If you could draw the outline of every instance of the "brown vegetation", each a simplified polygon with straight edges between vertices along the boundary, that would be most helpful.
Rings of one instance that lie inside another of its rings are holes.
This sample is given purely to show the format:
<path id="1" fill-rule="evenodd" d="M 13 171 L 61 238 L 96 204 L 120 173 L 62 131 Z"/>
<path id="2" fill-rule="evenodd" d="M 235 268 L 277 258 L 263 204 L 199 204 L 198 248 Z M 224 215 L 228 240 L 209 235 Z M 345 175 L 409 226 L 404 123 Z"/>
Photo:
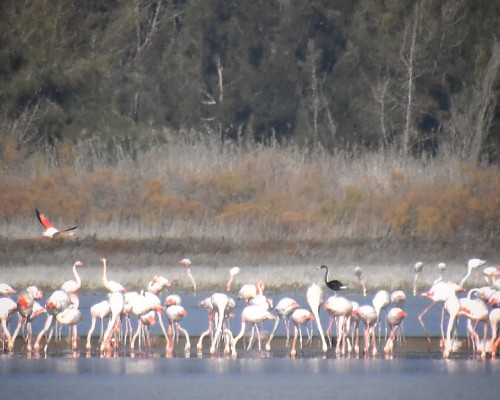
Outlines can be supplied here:
<path id="1" fill-rule="evenodd" d="M 438 238 L 452 240 L 470 238 L 485 239 L 498 237 L 500 222 L 500 172 L 496 166 L 484 167 L 461 163 L 453 159 L 405 160 L 380 154 L 366 154 L 349 160 L 341 155 L 328 155 L 319 148 L 308 152 L 292 146 L 263 147 L 255 144 L 245 150 L 227 145 L 177 140 L 129 154 L 118 146 L 112 152 L 121 156 L 112 158 L 99 148 L 102 144 L 80 144 L 74 147 L 62 146 L 54 158 L 38 154 L 15 156 L 7 138 L 2 137 L 0 143 L 3 166 L 0 178 L 0 235 L 19 238 L 35 236 L 40 230 L 34 215 L 35 206 L 52 217 L 57 225 L 78 224 L 80 237 L 131 239 L 196 237 L 201 238 L 225 238 L 236 242 L 281 240 L 288 241 L 317 240 L 327 242 L 343 238 L 366 240 L 378 239 L 393 240 L 409 239 L 426 240 Z"/>

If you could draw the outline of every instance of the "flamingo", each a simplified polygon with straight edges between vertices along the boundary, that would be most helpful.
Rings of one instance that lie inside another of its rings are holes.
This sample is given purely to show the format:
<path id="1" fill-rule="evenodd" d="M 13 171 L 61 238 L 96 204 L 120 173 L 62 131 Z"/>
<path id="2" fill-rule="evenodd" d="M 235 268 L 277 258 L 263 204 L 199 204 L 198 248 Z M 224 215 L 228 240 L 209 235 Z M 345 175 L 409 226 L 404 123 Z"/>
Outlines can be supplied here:
<path id="1" fill-rule="evenodd" d="M 193 287 L 193 291 L 196 295 L 196 290 L 197 286 L 195 281 L 192 275 L 190 268 L 191 262 L 188 258 L 183 258 L 185 259 L 180 260 L 180 264 L 183 266 L 185 271 L 192 283 Z"/>
<path id="2" fill-rule="evenodd" d="M 5 283 L 0 283 L 0 296 L 9 296 L 16 293 L 15 289 L 14 289 L 9 285 Z"/>
<path id="3" fill-rule="evenodd" d="M 239 274 L 241 270 L 239 267 L 232 267 L 229 271 L 230 278 L 226 284 L 226 290 L 229 292 L 231 289 L 232 284 L 235 278 L 235 276 Z"/>
<path id="4" fill-rule="evenodd" d="M 483 322 L 484 326 L 483 343 L 481 354 L 482 359 L 486 357 L 486 342 L 488 330 L 488 323 L 489 311 L 484 301 L 478 298 L 472 299 L 471 295 L 477 291 L 473 289 L 468 292 L 467 298 L 460 299 L 460 306 L 461 306 L 459 315 L 465 315 L 467 318 L 467 328 L 470 333 L 473 346 L 474 355 L 478 349 L 479 337 L 475 329 L 478 322 Z"/>
<path id="5" fill-rule="evenodd" d="M 65 291 L 59 290 L 55 290 L 51 295 L 47 301 L 46 306 L 47 314 L 47 318 L 44 326 L 37 336 L 34 346 L 34 349 L 37 353 L 40 349 L 40 342 L 45 333 L 50 329 L 49 337 L 48 338 L 44 350 L 46 350 L 51 339 L 53 331 L 52 323 L 56 316 L 70 306 L 71 302 L 70 296 Z M 56 334 L 57 337 L 57 331 Z"/>
<path id="6" fill-rule="evenodd" d="M 102 258 L 98 261 L 103 265 L 103 283 L 105 288 L 110 292 L 126 292 L 126 289 L 119 283 L 115 281 L 111 281 L 107 279 L 107 262 L 106 258 Z"/>
<path id="7" fill-rule="evenodd" d="M 320 319 L 319 314 L 319 307 L 323 300 L 323 292 L 321 288 L 316 284 L 312 284 L 308 289 L 306 295 L 307 302 L 311 310 L 314 315 L 315 319 L 319 332 L 322 343 L 322 351 L 326 353 L 328 349 Z"/>
<path id="8" fill-rule="evenodd" d="M 379 339 L 380 341 L 380 337 L 381 327 L 380 318 L 382 311 L 386 311 L 387 308 L 390 303 L 390 294 L 385 290 L 379 290 L 375 295 L 372 301 L 372 304 L 376 311 L 377 315 L 378 334 Z M 385 333 L 385 337 L 387 337 L 387 324 L 385 327 L 386 332 Z"/>
<path id="9" fill-rule="evenodd" d="M 269 351 L 271 350 L 271 343 L 274 337 L 276 330 L 282 318 L 284 322 L 287 337 L 286 342 L 286 348 L 289 344 L 290 332 L 289 319 L 292 314 L 296 309 L 300 307 L 299 303 L 295 300 L 288 297 L 284 297 L 276 305 L 275 309 L 277 316 L 273 329 L 268 340 L 266 344 L 266 350 Z"/>
<path id="10" fill-rule="evenodd" d="M 401 307 L 402 309 L 406 301 L 406 295 L 404 291 L 402 290 L 396 290 L 391 293 L 390 298 L 390 302 L 395 305 Z"/>
<path id="11" fill-rule="evenodd" d="M 171 286 L 171 284 L 169 280 L 163 276 L 155 275 L 152 279 L 148 284 L 147 291 L 151 293 L 153 293 L 157 295 L 159 294 L 165 289 Z"/>
<path id="12" fill-rule="evenodd" d="M 456 326 L 457 318 L 461 308 L 460 301 L 456 295 L 455 291 L 450 291 L 447 298 L 444 302 L 443 308 L 446 310 L 449 316 L 446 337 L 444 340 L 443 351 L 443 358 L 447 359 L 454 348 L 452 339 L 451 335 Z"/>
<path id="13" fill-rule="evenodd" d="M 463 287 L 466 280 L 469 278 L 473 271 L 477 271 L 477 268 L 482 265 L 486 263 L 486 261 L 484 260 L 479 259 L 475 258 L 473 258 L 468 261 L 467 266 L 468 264 L 468 270 L 466 275 L 462 279 L 459 286 Z"/>
<path id="14" fill-rule="evenodd" d="M 330 313 L 330 321 L 327 330 L 327 334 L 331 345 L 332 345 L 331 336 L 331 328 L 334 322 L 336 322 L 337 337 L 336 350 L 336 354 L 346 354 L 346 351 L 351 351 L 352 347 L 348 337 L 351 320 L 351 316 L 353 309 L 352 303 L 347 299 L 343 297 L 331 296 L 325 301 L 323 306 L 324 310 Z"/>
<path id="15" fill-rule="evenodd" d="M 186 341 L 184 350 L 187 355 L 191 347 L 189 336 L 188 332 L 180 325 L 180 322 L 187 314 L 186 310 L 180 305 L 173 305 L 168 307 L 165 311 L 169 322 L 169 332 L 171 337 L 170 339 L 169 346 L 167 346 L 167 354 L 171 355 L 173 350 L 174 342 L 178 336 L 179 331 L 183 333 Z"/>
<path id="16" fill-rule="evenodd" d="M 377 355 L 377 351 L 375 333 L 375 328 L 378 319 L 378 315 L 374 307 L 370 305 L 363 305 L 353 311 L 353 315 L 357 315 L 364 324 L 364 353 L 366 357 L 369 354 L 370 346 L 372 346 L 372 355 L 375 356 Z M 359 349 L 358 339 L 357 337 L 355 348 Z"/>
<path id="17" fill-rule="evenodd" d="M 227 333 L 227 329 L 224 328 L 224 321 L 228 316 L 227 309 L 230 308 L 232 309 L 231 306 L 230 298 L 226 294 L 222 293 L 214 293 L 210 298 L 211 305 L 214 315 L 214 320 L 216 327 L 214 335 L 210 349 L 210 354 L 214 355 L 217 351 L 220 341 L 223 335 L 225 337 Z M 225 352 L 229 351 L 226 347 Z"/>
<path id="18" fill-rule="evenodd" d="M 17 308 L 17 304 L 14 300 L 9 297 L 0 297 L 0 320 L 2 331 L 2 337 L 1 335 L 2 343 L 2 352 L 5 348 L 5 341 L 7 341 L 8 351 L 12 351 L 14 344 L 12 340 L 12 336 L 8 328 L 9 322 L 11 321 L 12 315 L 16 312 Z"/>
<path id="19" fill-rule="evenodd" d="M 100 348 L 101 353 L 109 353 L 111 349 L 111 340 L 115 333 L 119 330 L 120 324 L 120 317 L 124 310 L 125 306 L 125 299 L 124 294 L 120 291 L 111 292 L 108 296 L 108 299 L 111 311 L 111 318 L 109 322 L 106 330 L 103 337 Z"/>
<path id="20" fill-rule="evenodd" d="M 296 348 L 298 336 L 299 334 L 300 340 L 300 348 L 302 351 L 302 331 L 301 327 L 309 321 L 313 321 L 315 318 L 314 314 L 311 311 L 304 309 L 299 308 L 292 312 L 291 318 L 294 324 L 294 337 L 292 345 L 291 354 L 290 352 L 291 357 L 295 357 L 297 352 Z"/>
<path id="21" fill-rule="evenodd" d="M 72 270 L 75 278 L 75 280 L 69 280 L 63 283 L 61 289 L 69 294 L 71 298 L 72 303 L 77 309 L 79 305 L 79 299 L 76 293 L 81 287 L 81 279 L 77 271 L 77 267 L 83 266 L 83 263 L 80 261 L 76 261 L 73 266 Z"/>
<path id="22" fill-rule="evenodd" d="M 100 321 L 100 334 L 99 341 L 101 342 L 103 336 L 104 328 L 103 319 L 109 316 L 111 312 L 110 304 L 108 300 L 104 300 L 91 306 L 90 311 L 91 317 L 92 319 L 91 326 L 88 332 L 86 345 L 86 349 L 89 351 L 91 350 L 91 340 L 92 334 L 95 329 L 96 322 L 99 317 Z"/>
<path id="23" fill-rule="evenodd" d="M 231 344 L 231 350 L 233 357 L 236 357 L 237 355 L 236 347 L 238 342 L 243 336 L 245 332 L 246 324 L 251 323 L 254 328 L 256 329 L 258 338 L 259 350 L 260 352 L 261 348 L 261 343 L 260 334 L 258 328 L 258 324 L 266 320 L 273 320 L 277 318 L 273 314 L 261 307 L 256 305 L 249 305 L 244 308 L 241 315 L 241 327 L 240 331 L 237 336 L 232 339 Z M 250 341 L 247 350 L 247 351 L 251 348 L 252 341 Z"/>
<path id="24" fill-rule="evenodd" d="M 135 342 L 139 336 L 142 330 L 144 321 L 141 317 L 145 316 L 151 312 L 163 313 L 163 307 L 159 298 L 155 295 L 151 293 L 146 292 L 132 298 L 131 303 L 131 307 L 130 312 L 136 316 L 138 320 L 137 329 L 130 342 L 130 349 L 133 353 L 135 346 Z M 154 313 L 152 320 L 146 318 L 147 323 L 151 323 L 154 322 Z"/>
<path id="25" fill-rule="evenodd" d="M 43 297 L 43 291 L 35 286 L 30 286 L 25 290 L 20 293 L 17 302 L 17 310 L 21 317 L 18 321 L 17 327 L 13 335 L 12 341 L 14 342 L 22 324 L 26 324 L 28 332 L 26 340 L 27 346 L 27 351 L 31 353 L 32 328 L 31 324 L 35 302 Z M 37 314 L 33 317 L 35 317 L 39 314 Z"/>
<path id="26" fill-rule="evenodd" d="M 79 309 L 72 304 L 71 305 L 56 315 L 56 319 L 60 324 L 70 326 L 71 330 L 70 337 L 72 351 L 77 351 L 78 347 L 77 340 L 78 340 L 77 329 L 77 325 L 83 318 L 83 317 Z"/>
<path id="27" fill-rule="evenodd" d="M 40 213 L 38 209 L 36 209 L 36 215 L 38 219 L 42 225 L 45 229 L 43 236 L 48 238 L 63 237 L 74 237 L 75 233 L 71 231 L 78 229 L 77 226 L 69 228 L 62 230 L 60 230 L 54 226 L 51 222 L 44 214 Z"/>
<path id="28" fill-rule="evenodd" d="M 213 324 L 215 316 L 214 307 L 211 300 L 211 297 L 208 297 L 199 302 L 199 306 L 203 307 L 207 310 L 208 314 L 208 320 L 209 318 L 207 330 L 202 333 L 199 338 L 197 345 L 197 349 L 198 353 L 202 352 L 203 339 L 208 335 L 213 335 Z M 212 339 L 213 341 L 213 336 Z"/>
<path id="29" fill-rule="evenodd" d="M 422 262 L 419 261 L 415 263 L 414 268 L 415 273 L 414 280 L 413 295 L 416 296 L 417 294 L 417 282 L 419 274 L 422 272 L 424 266 L 423 262 Z"/>
<path id="30" fill-rule="evenodd" d="M 388 338 L 384 347 L 384 352 L 387 354 L 392 354 L 393 349 L 394 341 L 396 337 L 396 333 L 398 329 L 401 325 L 407 314 L 407 313 L 400 308 L 394 307 L 389 310 L 387 314 L 387 322 L 390 328 L 390 333 Z"/>
<path id="31" fill-rule="evenodd" d="M 500 344 L 500 337 L 498 334 L 498 328 L 500 324 L 500 308 L 496 308 L 491 310 L 489 314 L 489 320 L 491 328 L 492 333 L 491 344 L 491 356 L 493 359 L 496 358 L 497 349 Z"/>
<path id="32" fill-rule="evenodd" d="M 337 280 L 328 280 L 328 274 L 329 270 L 327 266 L 323 265 L 317 268 L 320 269 L 325 269 L 325 274 L 324 281 L 326 286 L 330 289 L 336 294 L 337 292 L 338 291 L 342 290 L 347 289 L 347 286 Z"/>
<path id="33" fill-rule="evenodd" d="M 440 303 L 444 303 L 452 293 L 459 291 L 464 291 L 462 287 L 452 283 L 448 282 L 439 282 L 432 285 L 430 289 L 426 292 L 422 293 L 421 296 L 430 298 L 432 302 L 429 306 L 424 309 L 419 315 L 418 318 L 421 325 L 426 333 L 428 340 L 430 344 L 430 338 L 428 334 L 427 330 L 423 321 L 423 317 L 435 304 Z M 445 309 L 443 306 L 442 310 L 441 321 L 441 336 L 444 340 L 444 313 Z"/>
<path id="34" fill-rule="evenodd" d="M 440 276 L 433 282 L 435 283 L 439 283 L 437 282 L 443 281 L 444 277 L 444 273 L 447 268 L 447 266 L 445 263 L 441 262 L 438 264 L 438 268 L 440 272 Z"/>
<path id="35" fill-rule="evenodd" d="M 359 267 L 356 267 L 354 271 L 354 275 L 356 276 L 361 287 L 363 292 L 363 296 L 365 296 L 366 298 L 367 292 L 366 287 L 362 279 L 361 278 L 363 272 L 362 268 L 358 266 Z"/>
<path id="36" fill-rule="evenodd" d="M 255 284 L 244 284 L 240 289 L 238 293 L 238 299 L 242 299 L 246 301 L 248 303 L 252 299 L 263 294 L 265 288 L 265 284 L 264 281 L 260 280 Z"/>

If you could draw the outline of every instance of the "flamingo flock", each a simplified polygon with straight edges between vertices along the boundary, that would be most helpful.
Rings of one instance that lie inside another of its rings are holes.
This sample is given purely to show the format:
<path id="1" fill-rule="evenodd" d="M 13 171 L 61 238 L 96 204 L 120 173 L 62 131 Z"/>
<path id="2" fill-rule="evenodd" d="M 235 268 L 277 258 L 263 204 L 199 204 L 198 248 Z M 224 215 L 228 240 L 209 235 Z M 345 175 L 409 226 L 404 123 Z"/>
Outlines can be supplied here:
<path id="1" fill-rule="evenodd" d="M 196 351 L 200 356 L 204 350 L 213 356 L 221 355 L 235 357 L 254 348 L 260 352 L 271 352 L 277 329 L 282 321 L 286 332 L 285 347 L 291 358 L 303 355 L 312 344 L 315 331 L 319 334 L 319 351 L 326 353 L 331 351 L 338 356 L 361 355 L 374 358 L 380 352 L 391 357 L 397 346 L 404 346 L 403 324 L 407 314 L 405 307 L 406 295 L 403 290 L 392 291 L 380 290 L 368 297 L 362 276 L 363 272 L 358 266 L 354 272 L 367 302 L 360 304 L 341 294 L 349 289 L 337 279 L 329 279 L 329 269 L 322 264 L 325 273 L 320 284 L 312 283 L 305 293 L 306 305 L 290 297 L 284 297 L 275 306 L 272 298 L 266 294 L 266 285 L 262 279 L 231 289 L 241 268 L 236 267 L 229 269 L 229 281 L 220 283 L 224 291 L 213 293 L 199 302 L 199 307 L 207 311 L 207 328 L 196 341 Z M 117 354 L 125 349 L 132 355 L 151 350 L 151 327 L 158 323 L 164 338 L 166 355 L 172 357 L 181 337 L 185 355 L 190 356 L 192 337 L 181 322 L 190 316 L 182 304 L 182 296 L 167 293 L 172 284 L 168 278 L 155 274 L 141 291 L 130 291 L 122 284 L 108 278 L 108 260 L 101 257 L 103 291 L 107 293 L 106 298 L 91 306 L 89 312 L 80 309 L 79 292 L 83 284 L 79 272 L 85 265 L 77 260 L 70 269 L 74 279 L 66 281 L 42 303 L 43 292 L 35 285 L 18 292 L 6 283 L 0 283 L 1 350 L 12 353 L 17 336 L 21 333 L 22 350 L 28 353 L 46 351 L 51 345 L 52 337 L 60 342 L 62 327 L 68 327 L 68 342 L 71 351 L 78 351 L 79 344 L 78 325 L 85 317 L 91 321 L 90 330 L 84 334 L 85 350 L 103 355 Z M 472 355 L 495 358 L 500 344 L 500 269 L 493 267 L 484 268 L 483 274 L 486 285 L 465 292 L 464 285 L 473 274 L 479 274 L 479 268 L 485 264 L 485 260 L 471 259 L 467 264 L 467 272 L 458 284 L 445 280 L 446 263 L 438 264 L 440 275 L 428 290 L 417 294 L 417 280 L 424 267 L 422 261 L 415 264 L 414 295 L 428 298 L 431 303 L 417 316 L 423 330 L 428 336 L 425 321 L 426 313 L 438 303 L 441 307 L 441 346 L 443 358 L 449 358 L 457 348 L 457 327 L 459 320 L 465 320 Z M 241 325 L 237 331 L 231 330 L 229 322 L 234 315 L 238 301 L 242 305 Z M 196 294 L 197 286 L 191 271 L 191 261 L 186 258 L 178 262 L 184 269 Z M 34 336 L 31 322 L 42 315 L 46 318 L 42 329 Z M 326 313 L 329 320 L 325 330 L 322 325 L 320 313 Z M 98 321 L 100 325 L 99 337 L 93 337 Z M 231 297 L 232 292 L 238 294 L 236 299 Z M 11 323 L 15 316 L 18 324 Z"/>

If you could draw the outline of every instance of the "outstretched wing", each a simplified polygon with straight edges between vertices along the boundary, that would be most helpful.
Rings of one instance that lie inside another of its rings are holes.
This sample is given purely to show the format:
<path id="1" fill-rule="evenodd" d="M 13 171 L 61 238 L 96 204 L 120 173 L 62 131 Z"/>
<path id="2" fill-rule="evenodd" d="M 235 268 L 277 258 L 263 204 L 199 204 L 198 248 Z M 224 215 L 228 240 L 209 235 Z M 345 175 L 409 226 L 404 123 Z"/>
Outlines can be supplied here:
<path id="1" fill-rule="evenodd" d="M 68 228 L 64 230 L 64 232 L 71 231 L 79 228 L 76 226 L 74 227 Z"/>
<path id="2" fill-rule="evenodd" d="M 40 213 L 38 209 L 36 209 L 36 214 L 38 219 L 45 229 L 53 228 L 53 226 L 51 222 L 45 217 L 45 215 Z"/>

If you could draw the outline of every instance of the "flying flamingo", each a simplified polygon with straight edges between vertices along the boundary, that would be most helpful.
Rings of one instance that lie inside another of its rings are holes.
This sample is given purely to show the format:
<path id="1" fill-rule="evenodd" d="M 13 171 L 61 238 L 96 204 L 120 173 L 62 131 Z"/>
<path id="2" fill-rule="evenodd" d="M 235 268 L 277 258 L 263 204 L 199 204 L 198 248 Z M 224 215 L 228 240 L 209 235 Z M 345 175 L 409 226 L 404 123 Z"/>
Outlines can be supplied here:
<path id="1" fill-rule="evenodd" d="M 338 291 L 342 290 L 347 289 L 347 286 L 342 283 L 338 280 L 328 280 L 329 267 L 322 265 L 317 269 L 325 269 L 325 273 L 324 282 L 327 287 L 333 291 L 334 291 L 335 295 L 336 295 Z"/>
<path id="2" fill-rule="evenodd" d="M 271 313 L 263 308 L 259 306 L 254 305 L 250 305 L 245 307 L 242 312 L 241 317 L 241 329 L 238 335 L 232 339 L 231 344 L 231 350 L 233 357 L 237 356 L 236 346 L 238 342 L 243 336 L 246 328 L 246 324 L 251 323 L 252 327 L 256 329 L 257 333 L 259 348 L 259 352 L 261 349 L 261 341 L 260 334 L 258 329 L 258 325 L 265 320 L 274 320 L 276 317 Z M 252 341 L 250 340 L 247 350 L 248 351 L 252 345 Z"/>
<path id="3" fill-rule="evenodd" d="M 389 310 L 387 314 L 387 321 L 390 328 L 390 333 L 388 338 L 384 347 L 384 352 L 387 354 L 392 354 L 394 343 L 395 338 L 396 340 L 396 332 L 400 327 L 407 314 L 407 313 L 398 307 L 394 307 Z"/>
<path id="4" fill-rule="evenodd" d="M 414 278 L 413 295 L 416 296 L 417 294 L 417 282 L 419 274 L 422 272 L 424 266 L 423 262 L 419 262 L 421 261 L 415 263 L 414 268 L 415 274 Z"/>
<path id="5" fill-rule="evenodd" d="M 305 309 L 299 309 L 294 310 L 291 316 L 292 321 L 294 325 L 294 340 L 293 338 L 291 353 L 290 352 L 291 357 L 295 357 L 297 352 L 296 348 L 298 336 L 300 337 L 300 348 L 302 351 L 302 328 L 301 328 L 303 324 L 307 324 L 308 321 L 313 321 L 315 318 L 314 314 L 310 311 Z"/>
<path id="6" fill-rule="evenodd" d="M 323 301 L 323 292 L 321 288 L 316 284 L 312 284 L 308 289 L 306 295 L 307 302 L 311 310 L 314 315 L 316 323 L 318 328 L 322 343 L 322 351 L 326 353 L 328 349 L 328 346 L 324 334 L 319 315 L 319 309 L 320 305 Z"/>
<path id="7" fill-rule="evenodd" d="M 51 222 L 44 214 L 40 213 L 38 209 L 36 209 L 36 214 L 38 219 L 42 225 L 46 229 L 43 233 L 44 237 L 52 238 L 59 237 L 74 237 L 76 233 L 71 232 L 79 227 L 73 227 L 62 230 L 57 229 Z"/>
<path id="8" fill-rule="evenodd" d="M 81 287 L 81 279 L 77 271 L 77 267 L 83 266 L 83 263 L 80 261 L 76 261 L 73 266 L 72 270 L 75 278 L 75 280 L 69 280 L 63 283 L 61 287 L 62 290 L 68 293 L 75 308 L 78 308 L 79 304 L 79 299 L 76 293 Z"/>
<path id="9" fill-rule="evenodd" d="M 103 265 L 103 284 L 106 289 L 110 292 L 126 292 L 127 290 L 119 283 L 115 281 L 111 281 L 107 279 L 107 262 L 106 258 L 102 258 L 98 261 Z"/>
<path id="10" fill-rule="evenodd" d="M 466 275 L 462 279 L 459 286 L 463 287 L 466 280 L 469 278 L 473 271 L 477 271 L 477 268 L 482 265 L 486 263 L 486 261 L 480 259 L 474 258 L 469 260 L 467 264 L 468 266 L 468 270 Z"/>
<path id="11" fill-rule="evenodd" d="M 231 287 L 236 275 L 238 275 L 240 272 L 241 271 L 239 267 L 232 267 L 229 271 L 230 277 L 227 283 L 226 284 L 226 290 L 229 292 L 231 289 Z"/>
<path id="12" fill-rule="evenodd" d="M 361 277 L 362 277 L 363 272 L 362 268 L 358 266 L 359 267 L 356 267 L 354 271 L 354 275 L 356 276 L 361 287 L 363 292 L 363 296 L 365 296 L 366 298 L 367 292 L 366 287 Z"/>
<path id="13" fill-rule="evenodd" d="M 97 319 L 100 318 L 100 333 L 99 342 L 101 342 L 103 337 L 104 330 L 103 325 L 104 327 L 103 319 L 109 316 L 111 312 L 110 304 L 108 300 L 104 300 L 90 307 L 90 312 L 92 320 L 91 325 L 87 337 L 86 350 L 91 351 L 91 340 L 92 334 L 95 329 Z"/>
<path id="14" fill-rule="evenodd" d="M 266 345 L 266 350 L 269 351 L 271 350 L 271 343 L 274 337 L 276 330 L 282 318 L 284 322 L 287 337 L 286 342 L 286 348 L 289 345 L 290 331 L 289 319 L 293 312 L 300 306 L 298 302 L 293 299 L 287 297 L 283 297 L 277 304 L 275 308 L 276 314 L 277 312 L 277 317 L 272 331 Z"/>
<path id="15" fill-rule="evenodd" d="M 183 258 L 185 259 L 180 260 L 180 264 L 183 266 L 186 273 L 188 277 L 191 281 L 193 286 L 193 290 L 196 295 L 196 290 L 197 286 L 195 281 L 192 275 L 190 268 L 191 262 L 188 258 Z"/>

